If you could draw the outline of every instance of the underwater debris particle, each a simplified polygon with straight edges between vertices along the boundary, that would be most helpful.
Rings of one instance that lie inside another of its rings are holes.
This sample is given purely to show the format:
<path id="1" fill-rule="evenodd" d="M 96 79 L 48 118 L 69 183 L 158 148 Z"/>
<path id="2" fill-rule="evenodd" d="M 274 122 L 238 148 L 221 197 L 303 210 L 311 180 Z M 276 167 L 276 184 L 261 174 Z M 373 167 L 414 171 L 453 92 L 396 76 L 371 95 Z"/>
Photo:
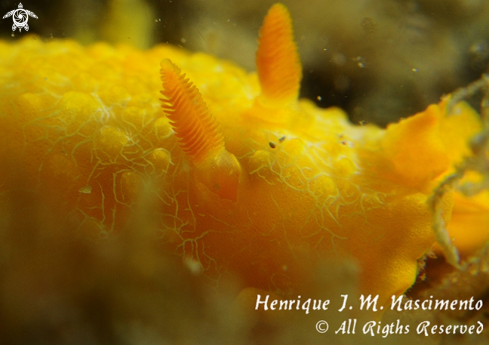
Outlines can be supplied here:
<path id="1" fill-rule="evenodd" d="M 84 194 L 91 194 L 92 190 L 92 186 L 85 186 L 79 189 L 80 194 L 81 193 Z"/>

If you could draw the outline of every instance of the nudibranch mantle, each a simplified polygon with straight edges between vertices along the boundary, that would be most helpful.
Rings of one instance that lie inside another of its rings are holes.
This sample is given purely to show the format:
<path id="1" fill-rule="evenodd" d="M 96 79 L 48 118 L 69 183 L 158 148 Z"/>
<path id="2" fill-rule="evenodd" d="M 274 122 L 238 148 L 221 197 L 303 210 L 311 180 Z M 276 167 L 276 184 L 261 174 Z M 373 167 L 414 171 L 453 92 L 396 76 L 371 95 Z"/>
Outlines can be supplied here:
<path id="1" fill-rule="evenodd" d="M 183 256 L 200 262 L 208 277 L 217 281 L 225 275 L 237 276 L 243 285 L 288 294 L 307 290 L 318 265 L 327 258 L 352 259 L 359 264 L 362 293 L 379 294 L 383 304 L 391 295 L 403 293 L 415 280 L 419 261 L 435 241 L 431 228 L 432 212 L 426 203 L 433 190 L 461 159 L 466 149 L 449 151 L 450 142 L 454 140 L 465 146 L 466 139 L 478 129 L 477 125 L 462 134 L 463 138 L 452 138 L 459 123 L 477 123 L 477 114 L 463 103 L 456 105 L 461 120 L 453 124 L 445 117 L 447 99 L 419 114 L 382 129 L 372 125 L 352 126 L 341 109 L 319 109 L 309 100 L 296 100 L 301 73 L 298 55 L 284 60 L 285 67 L 274 68 L 273 60 L 257 57 L 258 73 L 248 73 L 231 63 L 200 53 L 192 53 L 167 45 L 160 45 L 148 51 L 140 51 L 128 46 L 113 47 L 102 43 L 84 48 L 75 42 L 54 40 L 45 43 L 30 35 L 16 44 L 0 43 L 4 58 L 0 66 L 2 85 L 0 128 L 0 191 L 2 205 L 12 197 L 19 170 L 26 189 L 33 190 L 47 208 L 70 226 L 76 225 L 81 231 L 109 232 L 123 228 L 138 202 L 141 186 L 150 181 L 155 198 L 152 216 L 164 234 L 165 244 Z M 207 116 L 215 143 L 209 146 L 200 159 L 182 144 L 200 142 L 193 129 L 183 133 L 176 128 L 182 107 L 178 100 L 172 100 L 160 77 L 169 72 L 184 84 L 176 87 L 199 107 L 191 116 Z M 286 54 L 296 54 L 288 12 L 283 5 L 274 5 L 266 17 L 262 35 L 278 33 Z M 223 153 L 230 164 L 231 183 L 219 185 L 224 178 L 212 174 Z M 440 204 L 445 220 L 449 220 L 453 202 L 448 192 Z M 282 73 L 288 82 L 283 85 L 265 77 L 261 73 Z M 269 49 L 264 42 L 274 42 L 273 37 L 261 37 L 258 56 Z M 268 30 L 266 25 L 279 26 L 279 30 Z"/>

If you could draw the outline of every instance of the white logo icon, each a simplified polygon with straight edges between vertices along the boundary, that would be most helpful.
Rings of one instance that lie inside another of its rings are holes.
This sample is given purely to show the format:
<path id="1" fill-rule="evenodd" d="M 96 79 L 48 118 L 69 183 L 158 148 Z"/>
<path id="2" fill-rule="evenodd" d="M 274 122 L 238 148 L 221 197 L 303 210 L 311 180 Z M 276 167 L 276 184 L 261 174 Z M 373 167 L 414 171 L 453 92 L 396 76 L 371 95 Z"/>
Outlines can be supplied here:
<path id="1" fill-rule="evenodd" d="M 17 27 L 18 28 L 20 33 L 23 27 L 27 32 L 29 29 L 29 27 L 27 23 L 28 21 L 28 17 L 30 16 L 37 19 L 38 17 L 33 12 L 23 9 L 23 6 L 20 2 L 17 9 L 9 12 L 3 16 L 3 19 L 12 16 L 14 24 L 13 23 L 12 30 L 15 31 Z"/>

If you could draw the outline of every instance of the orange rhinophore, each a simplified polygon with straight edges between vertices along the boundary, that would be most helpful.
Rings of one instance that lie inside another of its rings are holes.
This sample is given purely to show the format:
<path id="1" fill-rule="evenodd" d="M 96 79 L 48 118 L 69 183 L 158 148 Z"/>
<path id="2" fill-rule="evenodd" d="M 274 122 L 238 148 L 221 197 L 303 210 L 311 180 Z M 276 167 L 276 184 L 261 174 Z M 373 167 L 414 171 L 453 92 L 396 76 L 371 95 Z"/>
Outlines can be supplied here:
<path id="1" fill-rule="evenodd" d="M 169 60 L 166 59 L 161 62 L 161 79 L 163 82 L 163 89 L 161 93 L 166 99 L 159 99 L 163 102 L 162 107 L 170 121 L 175 132 L 180 141 L 180 145 L 185 153 L 192 158 L 193 162 L 200 162 L 208 155 L 218 151 L 224 148 L 224 143 L 223 136 L 214 117 L 210 113 L 197 88 L 182 74 L 180 69 Z"/>
<path id="2" fill-rule="evenodd" d="M 291 19 L 287 8 L 283 5 L 278 3 L 272 6 L 265 18 L 260 31 L 259 45 L 256 57 L 256 62 L 258 75 L 262 91 L 261 97 L 261 101 L 267 105 L 277 103 L 282 104 L 296 101 L 298 97 L 302 75 L 302 69 L 296 46 L 294 39 Z"/>
<path id="3" fill-rule="evenodd" d="M 163 89 L 161 93 L 165 98 L 159 100 L 163 102 L 162 106 L 179 140 L 180 146 L 194 164 L 196 172 L 195 176 L 196 180 L 205 186 L 212 192 L 225 199 L 236 201 L 239 184 L 239 180 L 241 169 L 238 161 L 235 156 L 226 150 L 222 133 L 216 120 L 209 111 L 198 90 L 185 76 L 178 67 L 166 58 L 161 63 L 161 79 L 163 83 Z"/>

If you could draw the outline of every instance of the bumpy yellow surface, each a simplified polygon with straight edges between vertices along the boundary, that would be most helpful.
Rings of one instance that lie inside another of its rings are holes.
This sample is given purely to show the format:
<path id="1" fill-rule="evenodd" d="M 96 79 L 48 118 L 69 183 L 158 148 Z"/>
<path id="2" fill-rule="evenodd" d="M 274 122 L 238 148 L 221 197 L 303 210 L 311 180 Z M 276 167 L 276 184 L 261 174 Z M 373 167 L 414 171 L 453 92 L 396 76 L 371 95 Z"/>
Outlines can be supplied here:
<path id="1" fill-rule="evenodd" d="M 444 113 L 445 102 L 430 106 L 426 111 L 383 130 L 372 125 L 352 126 L 340 109 L 319 109 L 306 99 L 283 107 L 267 108 L 254 101 L 261 93 L 257 76 L 229 63 L 204 54 L 188 52 L 163 44 L 145 52 L 126 46 L 114 47 L 103 43 L 84 47 L 72 41 L 58 40 L 44 42 L 37 37 L 29 36 L 13 44 L 0 41 L 0 207 L 8 207 L 21 187 L 42 201 L 42 211 L 64 221 L 69 231 L 104 233 L 121 231 L 138 202 L 139 192 L 150 182 L 154 202 L 153 217 L 169 248 L 200 263 L 208 276 L 216 280 L 228 274 L 238 277 L 245 286 L 290 293 L 307 291 L 313 279 L 314 268 L 325 258 L 354 259 L 360 266 L 361 292 L 382 295 L 381 302 L 405 291 L 415 280 L 418 260 L 435 243 L 431 228 L 432 215 L 427 201 L 433 190 L 468 150 L 464 142 L 478 130 L 477 114 L 461 103 L 456 109 L 460 114 L 447 120 Z M 237 157 L 242 170 L 236 202 L 221 198 L 201 184 L 194 181 L 191 162 L 180 148 L 170 125 L 161 108 L 160 60 L 171 59 L 197 87 L 222 129 L 227 150 Z M 452 198 L 449 192 L 442 203 L 446 220 L 451 216 Z"/>

